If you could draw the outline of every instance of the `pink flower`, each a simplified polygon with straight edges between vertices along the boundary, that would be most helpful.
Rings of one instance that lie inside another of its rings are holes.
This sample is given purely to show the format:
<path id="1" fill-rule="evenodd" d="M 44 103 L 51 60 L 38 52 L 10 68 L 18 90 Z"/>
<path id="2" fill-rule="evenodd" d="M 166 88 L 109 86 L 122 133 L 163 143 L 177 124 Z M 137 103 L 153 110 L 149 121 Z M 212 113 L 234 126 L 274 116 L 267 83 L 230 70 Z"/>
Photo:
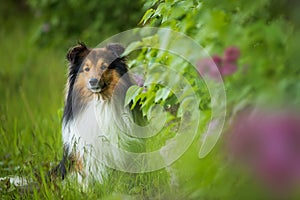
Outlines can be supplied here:
<path id="1" fill-rule="evenodd" d="M 300 113 L 296 113 L 289 111 L 279 111 L 273 112 L 261 110 L 252 110 L 248 109 L 241 112 L 236 116 L 231 126 L 229 133 L 229 139 L 228 144 L 230 155 L 233 159 L 243 166 L 247 166 L 256 176 L 264 184 L 271 189 L 278 191 L 278 192 L 287 191 L 293 188 L 300 180 Z"/>
<path id="2" fill-rule="evenodd" d="M 225 76 L 233 74 L 237 69 L 237 65 L 235 63 L 225 61 L 225 63 L 224 61 L 220 67 L 219 65 L 220 74 L 221 72 L 222 76 Z"/>
<path id="3" fill-rule="evenodd" d="M 197 65 L 198 71 L 199 72 L 201 76 L 207 76 L 216 80 L 220 77 L 220 72 L 218 66 L 218 65 L 221 61 L 221 58 L 217 56 L 214 56 L 213 59 L 207 58 L 201 59 L 203 60 L 198 61 Z"/>
<path id="4" fill-rule="evenodd" d="M 237 59 L 239 58 L 240 54 L 240 50 L 236 47 L 230 47 L 225 50 L 223 58 L 217 55 L 212 56 L 212 59 L 206 58 L 205 58 L 197 62 L 198 71 L 202 76 L 206 76 L 206 75 L 216 80 L 218 80 L 219 76 L 221 75 L 222 77 L 231 75 L 232 74 L 237 70 Z"/>
<path id="5" fill-rule="evenodd" d="M 144 85 L 144 81 L 143 77 L 137 74 L 135 74 L 133 75 L 136 82 L 139 87 L 143 87 Z"/>
<path id="6" fill-rule="evenodd" d="M 222 65 L 222 58 L 220 56 L 216 55 L 212 56 L 213 63 L 214 62 L 217 66 L 218 67 Z"/>
<path id="7" fill-rule="evenodd" d="M 224 55 L 223 57 L 226 62 L 236 62 L 237 60 L 240 56 L 240 52 L 239 48 L 232 46 L 233 47 L 229 47 L 225 49 Z"/>

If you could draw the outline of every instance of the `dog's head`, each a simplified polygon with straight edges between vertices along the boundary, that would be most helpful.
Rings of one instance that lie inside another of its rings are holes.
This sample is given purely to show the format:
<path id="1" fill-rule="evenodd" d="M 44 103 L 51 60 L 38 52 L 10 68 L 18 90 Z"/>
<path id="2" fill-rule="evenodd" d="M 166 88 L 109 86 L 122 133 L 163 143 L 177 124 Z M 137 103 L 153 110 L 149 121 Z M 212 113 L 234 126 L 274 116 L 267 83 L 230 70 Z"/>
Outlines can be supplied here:
<path id="1" fill-rule="evenodd" d="M 84 44 L 80 43 L 78 45 L 70 49 L 67 55 L 67 58 L 69 62 L 69 84 L 73 84 L 73 89 L 79 92 L 80 97 L 91 98 L 94 94 L 98 94 L 105 98 L 110 98 L 114 90 L 120 79 L 123 75 L 127 73 L 127 68 L 124 57 L 121 57 L 121 55 L 124 51 L 124 47 L 119 44 L 110 44 L 103 48 L 97 48 L 91 49 L 87 48 Z"/>

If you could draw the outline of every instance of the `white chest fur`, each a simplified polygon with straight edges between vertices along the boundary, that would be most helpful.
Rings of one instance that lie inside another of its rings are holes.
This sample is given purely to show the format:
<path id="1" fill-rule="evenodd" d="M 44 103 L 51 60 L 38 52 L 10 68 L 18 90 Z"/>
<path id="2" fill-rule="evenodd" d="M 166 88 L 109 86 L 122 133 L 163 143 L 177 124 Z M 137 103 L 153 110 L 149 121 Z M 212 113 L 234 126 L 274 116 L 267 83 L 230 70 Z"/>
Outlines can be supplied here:
<path id="1" fill-rule="evenodd" d="M 115 146 L 119 146 L 120 140 L 120 135 L 130 131 L 131 127 L 132 117 L 130 110 L 121 103 L 99 100 L 94 99 L 76 116 L 70 121 L 67 124 L 63 123 L 62 136 L 63 134 L 63 142 L 69 149 L 69 154 L 76 152 L 83 161 L 83 173 L 88 176 L 92 176 L 101 182 L 105 173 L 106 168 L 102 162 L 103 157 L 102 153 L 103 141 L 107 141 Z M 117 160 L 123 158 L 113 157 Z"/>

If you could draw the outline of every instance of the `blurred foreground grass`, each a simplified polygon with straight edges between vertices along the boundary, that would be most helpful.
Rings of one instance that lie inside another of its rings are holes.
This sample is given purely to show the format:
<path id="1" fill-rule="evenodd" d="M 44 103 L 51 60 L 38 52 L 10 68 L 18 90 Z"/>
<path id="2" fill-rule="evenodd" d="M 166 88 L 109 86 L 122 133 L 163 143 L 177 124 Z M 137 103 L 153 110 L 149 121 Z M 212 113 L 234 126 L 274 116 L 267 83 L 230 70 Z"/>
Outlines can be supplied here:
<path id="1" fill-rule="evenodd" d="M 21 163 L 30 163 L 34 165 L 42 159 L 47 161 L 51 155 L 53 160 L 54 152 L 59 153 L 60 140 L 58 140 L 60 133 L 60 122 L 58 114 L 63 102 L 63 91 L 65 79 L 64 55 L 62 50 L 48 49 L 41 49 L 33 45 L 30 40 L 30 27 L 25 20 L 18 19 L 14 21 L 13 25 L 5 26 L 0 30 L 1 50 L 0 88 L 1 98 L 0 110 L 1 114 L 1 155 L 3 159 L 1 171 L 1 175 L 7 175 L 11 169 L 16 167 Z"/>
<path id="2" fill-rule="evenodd" d="M 0 146 L 0 176 L 3 177 L 9 175 L 29 175 L 34 169 L 37 173 L 41 167 L 48 167 L 49 163 L 48 161 L 60 157 L 61 151 L 60 129 L 59 108 L 61 108 L 63 101 L 64 76 L 65 72 L 62 50 L 46 49 L 41 49 L 32 45 L 31 38 L 31 29 L 28 18 L 21 15 L 4 23 L 0 33 L 1 46 L 0 93 L 0 106 L 1 120 L 0 131 L 1 135 Z M 2 189 L 1 193 L 5 192 Z"/>

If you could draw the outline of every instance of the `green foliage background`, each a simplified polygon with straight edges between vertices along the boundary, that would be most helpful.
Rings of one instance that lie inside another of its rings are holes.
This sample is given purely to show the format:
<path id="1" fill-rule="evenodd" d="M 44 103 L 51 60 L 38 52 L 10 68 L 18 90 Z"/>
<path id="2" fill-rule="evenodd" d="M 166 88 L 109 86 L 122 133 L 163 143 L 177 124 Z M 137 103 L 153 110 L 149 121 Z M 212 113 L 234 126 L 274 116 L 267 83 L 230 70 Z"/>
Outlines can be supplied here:
<path id="1" fill-rule="evenodd" d="M 130 28 L 146 26 L 165 27 L 185 33 L 203 46 L 210 55 L 217 54 L 221 55 L 226 47 L 235 45 L 241 49 L 241 57 L 238 62 L 239 67 L 236 73 L 224 78 L 227 95 L 228 109 L 228 118 L 238 109 L 244 105 L 252 103 L 286 106 L 299 105 L 300 101 L 299 63 L 300 59 L 299 3 L 295 0 L 265 0 L 259 1 L 235 0 L 221 1 L 213 0 L 207 1 L 189 0 L 181 1 L 175 0 L 125 1 L 87 1 L 30 0 L 1 2 L 0 13 L 2 27 L 0 31 L 1 48 L 0 89 L 0 147 L 0 177 L 11 175 L 19 175 L 28 177 L 43 176 L 62 156 L 60 124 L 63 102 L 63 94 L 66 70 L 65 56 L 67 49 L 78 41 L 83 41 L 92 47 L 112 35 Z M 84 199 L 198 199 L 270 199 L 263 189 L 254 183 L 248 175 L 233 167 L 225 158 L 222 139 L 207 158 L 197 159 L 201 134 L 205 129 L 210 116 L 209 96 L 205 86 L 194 71 L 180 59 L 152 49 L 142 49 L 136 58 L 132 59 L 129 64 L 133 69 L 143 63 L 148 63 L 144 69 L 144 74 L 150 74 L 154 66 L 150 63 L 160 63 L 173 67 L 186 76 L 201 99 L 202 123 L 199 134 L 194 143 L 184 155 L 171 168 L 176 176 L 178 186 L 164 187 L 169 178 L 164 171 L 134 176 L 122 173 L 113 173 L 111 179 L 103 184 L 84 190 L 74 183 L 68 182 L 52 184 L 46 183 L 42 180 L 38 190 L 28 191 L 21 191 L 5 182 L 0 182 L 0 197 L 4 199 L 26 198 L 45 199 Z M 178 103 L 162 85 L 149 85 L 146 93 L 133 93 L 127 97 L 137 101 L 142 99 L 144 115 L 156 102 L 165 105 Z M 150 149 L 162 145 L 170 136 L 171 129 L 166 129 L 160 138 L 148 142 Z M 150 77 L 146 75 L 146 79 L 160 77 Z M 170 116 L 169 121 L 175 120 Z M 169 74 L 162 74 L 166 78 Z"/>
<path id="2" fill-rule="evenodd" d="M 238 63 L 240 67 L 238 73 L 234 76 L 225 78 L 225 83 L 233 91 L 240 91 L 241 86 L 248 90 L 255 90 L 256 94 L 254 98 L 260 98 L 268 94 L 263 94 L 269 90 L 273 99 L 275 93 L 278 100 L 284 98 L 289 102 L 299 103 L 299 96 L 296 88 L 300 86 L 296 84 L 298 78 L 299 72 L 297 53 L 299 50 L 299 16 L 297 13 L 298 3 L 294 1 L 271 1 L 267 0 L 251 2 L 247 1 L 213 1 L 156 1 L 148 2 L 144 5 L 148 8 L 141 22 L 154 26 L 167 27 L 187 34 L 197 41 L 212 55 L 217 54 L 221 54 L 226 47 L 231 46 L 236 46 L 240 48 L 242 56 Z M 237 95 L 228 95 L 229 100 L 238 101 Z M 246 74 L 242 71 L 246 66 L 248 70 Z M 240 88 L 231 88 L 237 86 Z M 278 86 L 274 88 L 274 84 Z M 296 89 L 289 89 L 292 87 Z"/>
<path id="3" fill-rule="evenodd" d="M 114 1 L 103 1 L 65 0 L 67 1 L 51 0 L 42 1 L 36 0 L 28 0 L 28 4 L 34 14 L 41 22 L 35 34 L 35 39 L 45 44 L 53 43 L 52 37 L 56 38 L 59 34 L 62 38 L 56 42 L 62 43 L 69 42 L 69 45 L 73 44 L 75 40 L 81 40 L 90 43 L 96 44 L 112 35 L 136 26 L 138 19 L 142 16 L 142 12 L 141 8 L 142 2 L 138 1 L 133 2 L 129 0 L 122 0 L 117 3 Z"/>

